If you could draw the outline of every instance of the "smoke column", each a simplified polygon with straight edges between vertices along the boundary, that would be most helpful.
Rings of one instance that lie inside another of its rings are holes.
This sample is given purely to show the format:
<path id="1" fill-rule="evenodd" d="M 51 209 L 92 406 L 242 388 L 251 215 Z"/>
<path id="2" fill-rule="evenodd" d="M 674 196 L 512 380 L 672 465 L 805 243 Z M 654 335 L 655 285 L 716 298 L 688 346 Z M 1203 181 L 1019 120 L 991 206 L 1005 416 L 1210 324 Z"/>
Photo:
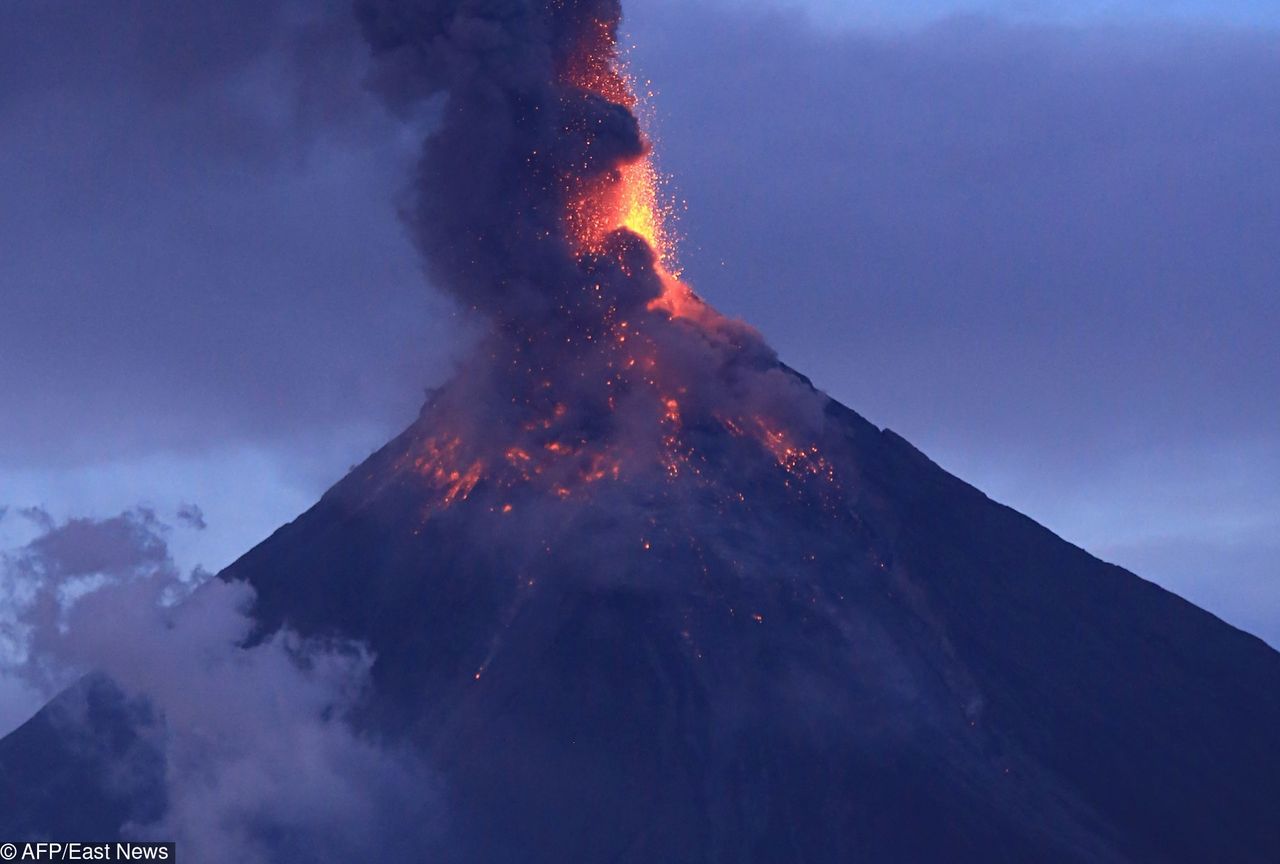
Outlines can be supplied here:
<path id="1" fill-rule="evenodd" d="M 752 439 L 787 471 L 809 478 L 827 473 L 801 436 L 813 440 L 820 431 L 821 404 L 807 384 L 784 369 L 754 330 L 714 313 L 678 279 L 649 145 L 636 118 L 634 87 L 622 68 L 616 43 L 621 8 L 617 0 L 358 0 L 356 13 L 374 58 L 371 86 L 398 112 L 432 111 L 437 123 L 425 140 L 404 216 L 433 283 L 486 323 L 486 337 L 455 379 L 436 394 L 420 424 L 421 444 L 405 466 L 437 488 L 441 508 L 469 499 L 480 485 L 498 489 L 529 488 L 564 500 L 611 481 L 683 481 L 698 476 L 697 432 Z"/>
<path id="2" fill-rule="evenodd" d="M 656 298 L 661 289 L 637 237 L 617 236 L 586 257 L 571 233 L 573 217 L 588 191 L 603 196 L 621 183 L 622 168 L 643 159 L 647 148 L 616 67 L 616 36 L 621 6 L 608 0 L 360 0 L 356 12 L 377 63 L 373 86 L 396 108 L 437 100 L 441 106 L 439 128 L 426 140 L 407 217 L 434 283 L 461 302 L 509 328 L 567 318 L 579 323 L 598 320 L 606 308 L 623 315 Z"/>

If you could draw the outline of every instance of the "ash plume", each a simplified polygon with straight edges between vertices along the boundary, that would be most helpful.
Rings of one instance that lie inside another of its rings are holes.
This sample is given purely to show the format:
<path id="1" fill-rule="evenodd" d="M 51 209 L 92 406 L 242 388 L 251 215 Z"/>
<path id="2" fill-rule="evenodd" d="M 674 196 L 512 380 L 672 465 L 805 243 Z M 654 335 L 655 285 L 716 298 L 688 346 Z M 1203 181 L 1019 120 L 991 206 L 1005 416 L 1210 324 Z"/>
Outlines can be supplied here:
<path id="1" fill-rule="evenodd" d="M 358 0 L 356 12 L 374 59 L 370 84 L 396 111 L 434 110 L 436 126 L 425 140 L 404 215 L 431 282 L 487 323 L 486 336 L 452 382 L 438 392 L 418 425 L 421 440 L 415 459 L 406 465 L 438 487 L 443 508 L 467 499 L 482 485 L 490 492 L 530 487 L 566 500 L 585 486 L 641 480 L 642 490 L 688 478 L 690 460 L 702 459 L 695 430 L 712 430 L 712 438 L 743 434 L 784 462 L 821 432 L 821 404 L 807 383 L 783 368 L 755 330 L 715 314 L 679 279 L 650 145 L 636 116 L 638 100 L 616 44 L 621 11 L 618 0 Z"/>
<path id="2" fill-rule="evenodd" d="M 654 278 L 619 278 L 618 261 L 580 261 L 566 232 L 566 212 L 583 187 L 643 157 L 647 146 L 631 108 L 582 85 L 610 74 L 621 10 L 617 0 L 359 0 L 356 13 L 375 58 L 372 86 L 394 107 L 403 109 L 435 100 L 440 106 L 439 127 L 425 143 L 405 215 L 434 282 L 463 304 L 509 327 L 559 317 L 583 318 L 609 304 L 624 312 L 656 297 L 660 289 Z M 620 236 L 618 255 L 645 271 L 644 250 Z M 605 282 L 609 295 L 603 304 L 593 286 Z"/>

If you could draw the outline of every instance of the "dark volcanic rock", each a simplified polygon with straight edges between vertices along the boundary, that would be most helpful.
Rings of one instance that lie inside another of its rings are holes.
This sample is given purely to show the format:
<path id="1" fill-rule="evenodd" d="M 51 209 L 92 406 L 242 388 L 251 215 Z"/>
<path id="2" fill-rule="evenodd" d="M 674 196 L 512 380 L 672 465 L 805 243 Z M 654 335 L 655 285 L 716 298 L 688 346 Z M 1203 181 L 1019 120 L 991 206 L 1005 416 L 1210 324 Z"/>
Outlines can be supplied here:
<path id="1" fill-rule="evenodd" d="M 710 427 L 691 430 L 699 457 L 696 482 L 603 484 L 584 499 L 552 501 L 481 480 L 464 499 L 440 508 L 438 490 L 403 465 L 433 432 L 432 412 L 221 576 L 254 584 L 260 628 L 357 637 L 376 651 L 375 694 L 362 718 L 372 733 L 415 741 L 440 773 L 449 814 L 447 844 L 460 862 L 548 862 L 1275 862 L 1280 856 L 1280 654 L 1166 591 L 1095 558 L 941 470 L 906 442 L 830 402 L 820 443 L 839 485 L 797 481 L 753 442 Z M 0 745 L 0 836 L 103 832 L 139 806 L 137 794 L 95 787 L 88 775 L 128 742 L 73 759 L 48 710 Z"/>

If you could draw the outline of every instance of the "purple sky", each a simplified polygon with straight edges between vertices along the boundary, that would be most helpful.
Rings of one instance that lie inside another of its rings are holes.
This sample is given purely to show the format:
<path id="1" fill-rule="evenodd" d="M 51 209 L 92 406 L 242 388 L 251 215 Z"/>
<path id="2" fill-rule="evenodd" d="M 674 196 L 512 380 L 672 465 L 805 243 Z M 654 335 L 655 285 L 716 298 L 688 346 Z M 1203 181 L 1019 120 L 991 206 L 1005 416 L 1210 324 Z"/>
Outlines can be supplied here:
<path id="1" fill-rule="evenodd" d="M 715 305 L 760 327 L 786 360 L 871 420 L 899 431 L 952 471 L 1094 552 L 1170 588 L 1277 645 L 1280 638 L 1280 208 L 1280 32 L 1264 24 L 1053 17 L 961 17 L 921 13 L 896 29 L 859 30 L 861 20 L 748 6 L 636 0 L 628 4 L 637 71 L 655 81 L 662 161 L 689 207 L 681 222 L 687 276 Z M 182 504 L 199 504 L 209 528 L 177 531 L 169 542 L 180 565 L 218 568 L 314 501 L 334 479 L 413 418 L 424 388 L 448 374 L 462 325 L 424 283 L 395 213 L 397 191 L 411 158 L 417 120 L 388 117 L 359 85 L 364 53 L 340 2 L 9 0 L 0 18 L 0 442 L 0 548 L 22 543 L 38 528 L 16 510 L 42 504 L 57 516 L 109 515 L 143 502 L 172 522 Z"/>

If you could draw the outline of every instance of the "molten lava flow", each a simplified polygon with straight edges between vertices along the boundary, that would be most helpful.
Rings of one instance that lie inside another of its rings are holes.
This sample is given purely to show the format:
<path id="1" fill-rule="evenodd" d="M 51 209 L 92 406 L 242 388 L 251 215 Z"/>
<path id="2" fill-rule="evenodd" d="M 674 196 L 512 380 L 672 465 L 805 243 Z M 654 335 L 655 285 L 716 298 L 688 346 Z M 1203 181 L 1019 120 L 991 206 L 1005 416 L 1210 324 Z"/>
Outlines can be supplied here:
<path id="1" fill-rule="evenodd" d="M 418 472 L 429 479 L 440 491 L 442 507 L 447 508 L 457 502 L 468 499 L 483 476 L 484 464 L 478 460 L 464 460 L 462 453 L 464 446 L 459 438 L 444 440 L 433 438 L 426 442 L 422 452 L 415 459 L 414 466 Z"/>
<path id="2" fill-rule="evenodd" d="M 810 476 L 824 479 L 832 483 L 836 482 L 834 467 L 824 458 L 816 444 L 805 447 L 794 443 L 785 430 L 771 427 L 768 421 L 762 418 L 757 418 L 757 425 L 761 434 L 760 441 L 774 457 L 780 466 L 789 473 L 799 478 Z"/>

